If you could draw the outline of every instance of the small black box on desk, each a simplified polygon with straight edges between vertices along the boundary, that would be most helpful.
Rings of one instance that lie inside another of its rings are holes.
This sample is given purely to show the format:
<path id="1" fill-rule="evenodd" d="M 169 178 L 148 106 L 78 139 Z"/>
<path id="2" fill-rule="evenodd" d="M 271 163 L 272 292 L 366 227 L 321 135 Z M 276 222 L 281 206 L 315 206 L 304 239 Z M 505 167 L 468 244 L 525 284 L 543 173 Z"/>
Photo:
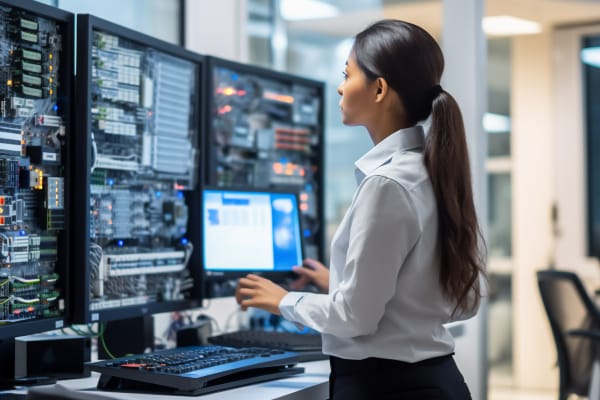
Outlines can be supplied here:
<path id="1" fill-rule="evenodd" d="M 15 378 L 34 376 L 49 376 L 61 379 L 72 379 L 90 376 L 90 371 L 85 367 L 85 363 L 90 361 L 91 349 L 91 339 L 87 337 L 67 335 L 42 335 L 15 337 Z"/>

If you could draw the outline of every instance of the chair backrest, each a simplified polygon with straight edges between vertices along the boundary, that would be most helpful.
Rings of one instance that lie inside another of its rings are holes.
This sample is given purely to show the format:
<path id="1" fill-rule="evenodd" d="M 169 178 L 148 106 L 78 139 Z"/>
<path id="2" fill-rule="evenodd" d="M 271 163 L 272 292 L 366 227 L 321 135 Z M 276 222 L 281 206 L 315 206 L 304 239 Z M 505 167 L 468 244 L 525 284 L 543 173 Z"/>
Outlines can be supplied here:
<path id="1" fill-rule="evenodd" d="M 588 338 L 568 335 L 569 330 L 600 330 L 600 313 L 577 275 L 573 272 L 552 270 L 543 270 L 537 272 L 538 285 L 543 303 L 546 310 L 557 349 L 561 383 L 561 391 L 584 396 L 588 394 L 593 361 L 595 356 L 595 343 Z"/>

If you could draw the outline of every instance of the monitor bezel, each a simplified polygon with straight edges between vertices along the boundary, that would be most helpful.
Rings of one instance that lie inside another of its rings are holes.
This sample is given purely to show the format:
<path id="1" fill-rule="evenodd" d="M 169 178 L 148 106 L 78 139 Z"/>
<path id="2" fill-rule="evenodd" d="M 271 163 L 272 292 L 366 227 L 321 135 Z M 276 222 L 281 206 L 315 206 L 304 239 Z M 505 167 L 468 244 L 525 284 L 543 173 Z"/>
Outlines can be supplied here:
<path id="1" fill-rule="evenodd" d="M 195 63 L 198 67 L 196 94 L 197 104 L 197 133 L 198 157 L 202 157 L 203 147 L 204 94 L 203 89 L 206 64 L 205 56 L 185 49 L 181 47 L 89 14 L 77 14 L 78 66 L 76 78 L 77 105 L 76 110 L 76 128 L 78 133 L 75 137 L 75 148 L 82 151 L 75 151 L 75 165 L 90 165 L 91 155 L 90 135 L 92 122 L 90 111 L 91 102 L 91 92 L 88 84 L 91 78 L 91 65 L 93 30 L 99 30 L 186 60 Z M 79 189 L 74 191 L 73 203 L 79 206 L 74 208 L 74 220 L 78 222 L 71 231 L 74 243 L 80 243 L 83 237 L 83 245 L 73 246 L 73 260 L 80 260 L 74 271 L 73 293 L 77 300 L 73 308 L 72 320 L 78 323 L 102 322 L 195 308 L 202 306 L 202 277 L 200 271 L 193 267 L 193 260 L 198 258 L 199 245 L 195 245 L 188 266 L 194 282 L 191 299 L 163 302 L 154 302 L 124 307 L 90 311 L 90 299 L 89 292 L 90 278 L 89 273 L 90 267 L 88 258 L 90 241 L 89 223 L 90 189 L 90 168 L 79 168 L 74 174 L 73 182 Z M 202 177 L 202 161 L 198 160 L 197 177 L 195 189 L 185 193 L 189 214 L 187 238 L 193 243 L 199 243 L 199 227 L 190 223 L 194 217 L 193 212 L 199 202 L 199 189 Z"/>
<path id="2" fill-rule="evenodd" d="M 73 111 L 74 86 L 73 82 L 74 78 L 73 72 L 74 60 L 74 36 L 75 14 L 32 0 L 0 0 L 0 5 L 25 11 L 40 17 L 54 21 L 63 27 L 61 34 L 63 42 L 61 58 L 65 60 L 60 67 L 60 74 L 61 84 L 58 89 L 65 111 L 63 120 L 68 134 L 65 137 L 65 141 L 63 157 L 65 170 L 64 178 L 65 190 L 65 210 L 70 209 L 70 195 L 72 188 L 72 183 L 68 175 L 71 169 L 72 161 L 71 157 L 72 151 Z M 65 228 L 59 236 L 58 255 L 56 265 L 56 271 L 60 274 L 62 283 L 57 286 L 63 291 L 64 307 L 63 315 L 59 317 L 39 318 L 0 325 L 0 340 L 11 339 L 15 337 L 39 333 L 62 328 L 68 324 L 71 311 L 70 274 L 70 237 L 69 233 L 70 221 L 69 213 L 65 211 Z"/>

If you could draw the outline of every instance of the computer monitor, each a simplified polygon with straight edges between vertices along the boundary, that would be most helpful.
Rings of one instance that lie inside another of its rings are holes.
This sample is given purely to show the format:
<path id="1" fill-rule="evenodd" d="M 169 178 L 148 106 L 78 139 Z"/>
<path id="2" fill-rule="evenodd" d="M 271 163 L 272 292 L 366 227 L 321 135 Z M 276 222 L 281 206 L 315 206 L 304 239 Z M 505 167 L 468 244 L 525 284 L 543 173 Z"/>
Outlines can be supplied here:
<path id="1" fill-rule="evenodd" d="M 68 281 L 68 240 L 66 233 L 69 222 L 67 211 L 70 206 L 68 194 L 72 186 L 67 176 L 70 168 L 69 149 L 72 132 L 71 125 L 73 45 L 73 14 L 29 0 L 0 0 L 0 19 L 2 26 L 0 33 L 0 119 L 0 340 L 51 330 L 63 327 L 67 313 Z"/>
<path id="2" fill-rule="evenodd" d="M 73 319 L 78 322 L 111 321 L 147 316 L 156 313 L 193 308 L 201 305 L 200 270 L 190 267 L 189 261 L 200 248 L 198 222 L 190 219 L 199 204 L 198 178 L 202 170 L 199 161 L 201 142 L 200 138 L 201 80 L 204 64 L 204 57 L 174 45 L 90 15 L 78 15 L 78 67 L 76 76 L 77 100 L 76 132 L 74 140 L 76 151 L 74 181 L 77 188 L 73 197 L 73 284 L 75 303 Z"/>
<path id="3" fill-rule="evenodd" d="M 323 190 L 324 142 L 324 83 L 260 67 L 207 56 L 206 138 L 205 153 L 205 185 L 229 188 L 253 188 L 259 190 L 286 190 L 298 193 L 300 205 L 306 256 L 324 260 L 325 253 L 324 194 Z"/>
<path id="4" fill-rule="evenodd" d="M 202 190 L 202 244 L 203 268 L 205 273 L 208 293 L 214 296 L 230 295 L 236 279 L 249 273 L 260 274 L 281 283 L 292 276 L 292 267 L 302 264 L 304 258 L 303 237 L 298 197 L 296 193 L 272 190 L 243 189 L 208 187 Z"/>

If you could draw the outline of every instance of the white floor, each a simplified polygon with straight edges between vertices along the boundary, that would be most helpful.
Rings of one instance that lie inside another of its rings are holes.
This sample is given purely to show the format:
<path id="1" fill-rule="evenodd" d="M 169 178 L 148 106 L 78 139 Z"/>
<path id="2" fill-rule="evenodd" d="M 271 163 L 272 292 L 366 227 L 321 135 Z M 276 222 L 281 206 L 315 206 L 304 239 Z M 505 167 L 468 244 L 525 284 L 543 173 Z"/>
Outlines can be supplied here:
<path id="1" fill-rule="evenodd" d="M 507 388 L 503 388 L 489 387 L 488 400 L 558 400 L 558 394 L 553 391 L 544 392 L 538 391 L 529 391 L 519 390 Z"/>
<path id="2" fill-rule="evenodd" d="M 550 390 L 538 391 L 518 389 L 513 387 L 512 370 L 511 366 L 508 364 L 503 365 L 496 365 L 490 368 L 489 374 L 488 391 L 488 400 L 558 400 L 558 394 L 557 390 Z"/>

